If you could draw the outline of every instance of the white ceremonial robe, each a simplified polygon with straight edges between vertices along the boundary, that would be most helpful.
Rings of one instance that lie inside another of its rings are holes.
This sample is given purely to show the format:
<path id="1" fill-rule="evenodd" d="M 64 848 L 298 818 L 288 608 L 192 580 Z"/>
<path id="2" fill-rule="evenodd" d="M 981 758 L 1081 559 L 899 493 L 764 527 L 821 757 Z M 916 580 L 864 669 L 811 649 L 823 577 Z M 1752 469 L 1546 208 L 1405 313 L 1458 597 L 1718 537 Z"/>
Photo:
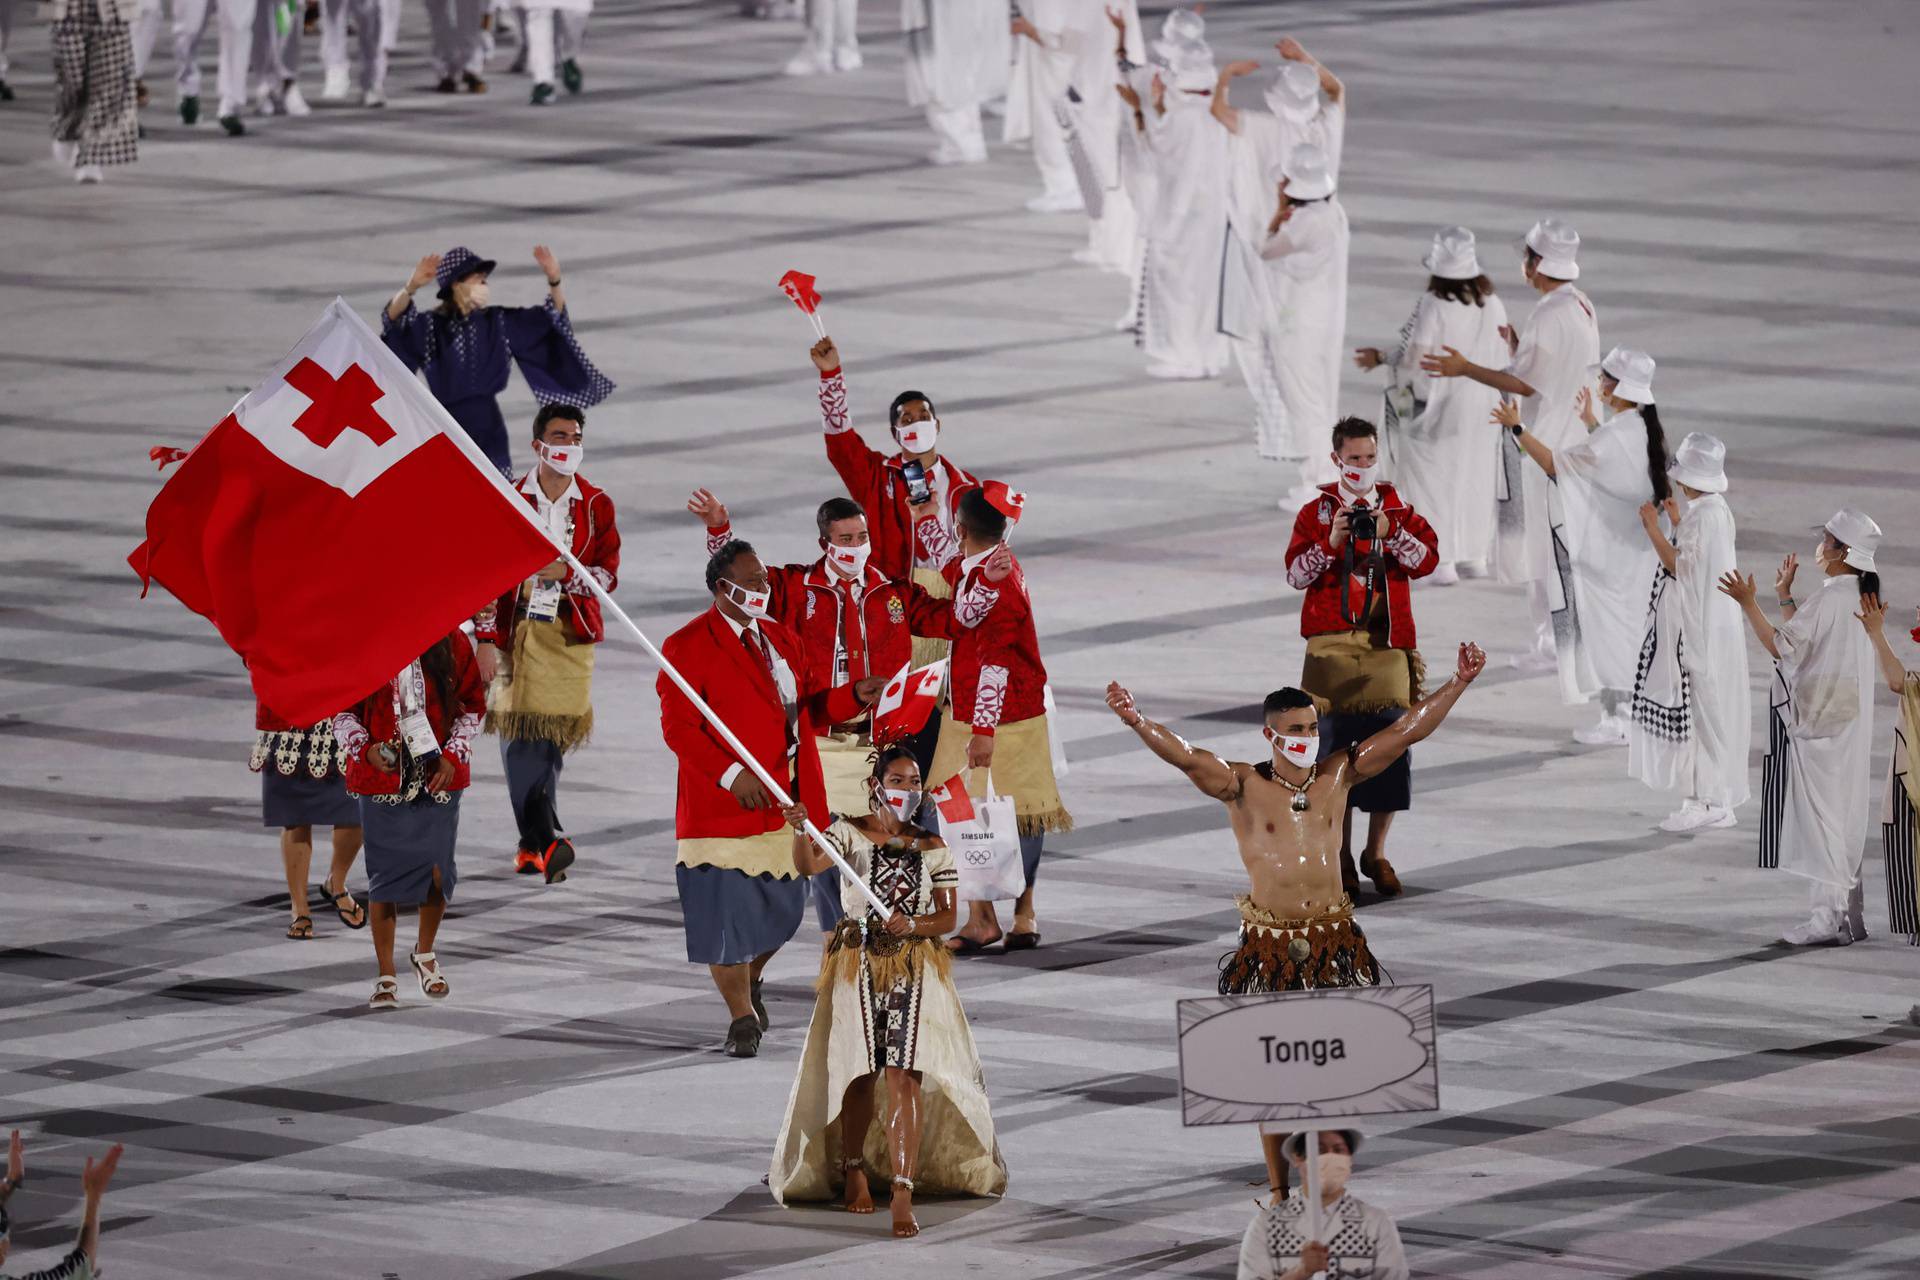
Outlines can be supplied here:
<path id="1" fill-rule="evenodd" d="M 1058 197 L 1078 192 L 1078 184 L 1068 149 L 1066 134 L 1056 115 L 1055 104 L 1064 100 L 1084 46 L 1100 39 L 1090 25 L 1098 13 L 1092 0 L 1029 0 L 1022 10 L 1041 35 L 1039 43 L 1023 35 L 1013 38 L 1013 61 L 1003 120 L 1003 142 L 1011 143 L 1029 141 L 1045 195 Z"/>
<path id="2" fill-rule="evenodd" d="M 1598 389 L 1590 369 L 1600 361 L 1598 319 L 1590 300 L 1573 284 L 1564 284 L 1539 299 L 1520 333 L 1519 342 L 1507 370 L 1535 389 L 1535 395 L 1522 401 L 1522 417 L 1531 433 L 1554 451 L 1580 441 L 1584 429 L 1578 412 L 1577 395 L 1582 388 Z M 1502 582 L 1527 581 L 1546 583 L 1551 594 L 1555 560 L 1548 508 L 1549 479 L 1523 455 L 1509 436 L 1501 449 L 1502 466 L 1497 475 L 1497 576 Z M 1536 624 L 1547 624 L 1536 592 Z M 1564 602 L 1551 599 L 1545 610 L 1558 611 Z"/>
<path id="3" fill-rule="evenodd" d="M 1676 564 L 1672 576 L 1662 570 L 1640 651 L 1628 741 L 1630 775 L 1656 790 L 1675 792 L 1713 806 L 1733 808 L 1749 799 L 1748 760 L 1752 721 L 1746 627 L 1740 606 L 1716 587 L 1721 577 L 1736 568 L 1734 516 L 1723 495 L 1707 493 L 1687 504 L 1675 534 Z"/>
<path id="4" fill-rule="evenodd" d="M 1435 530 L 1441 563 L 1488 565 L 1493 552 L 1495 479 L 1502 433 L 1490 421 L 1501 393 L 1467 378 L 1429 378 L 1419 361 L 1449 345 L 1484 367 L 1498 367 L 1508 350 L 1499 329 L 1508 322 L 1504 304 L 1497 295 L 1483 298 L 1483 305 L 1446 301 L 1428 292 L 1421 295 L 1394 349 L 1384 354 L 1389 381 L 1382 421 L 1382 443 L 1387 455 L 1385 474 Z"/>
<path id="5" fill-rule="evenodd" d="M 1304 484 L 1328 483 L 1334 476 L 1329 433 L 1338 417 L 1339 384 L 1345 337 L 1349 240 L 1348 217 L 1336 196 L 1299 207 L 1279 230 L 1267 238 L 1260 254 L 1268 264 L 1274 311 L 1272 347 L 1278 385 L 1293 446 L 1289 454 L 1305 457 L 1301 479 Z"/>
<path id="6" fill-rule="evenodd" d="M 1859 578 L 1846 574 L 1830 577 L 1804 599 L 1794 617 L 1775 629 L 1778 656 L 1770 701 L 1769 749 L 1766 769 L 1761 862 L 1811 880 L 1815 917 L 1836 928 L 1862 872 L 1872 791 L 1870 768 L 1877 666 L 1871 642 L 1854 616 L 1859 608 Z"/>
<path id="7" fill-rule="evenodd" d="M 1218 331 L 1219 261 L 1228 226 L 1227 189 L 1227 131 L 1210 114 L 1208 97 L 1168 88 L 1165 95 L 1166 113 L 1160 116 L 1147 102 L 1148 142 L 1155 171 L 1153 215 L 1148 223 L 1143 345 L 1148 359 L 1193 377 L 1215 377 L 1225 369 L 1228 357 L 1226 340 Z"/>
<path id="8" fill-rule="evenodd" d="M 908 103 L 923 109 L 944 150 L 959 159 L 985 154 L 979 116 L 980 105 L 1006 92 L 1012 55 L 1008 9 L 998 0 L 902 0 L 902 24 L 906 46 L 905 69 Z"/>
<path id="9" fill-rule="evenodd" d="M 1070 84 L 1080 100 L 1071 109 L 1103 194 L 1097 218 L 1090 205 L 1086 259 L 1103 270 L 1132 275 L 1137 261 L 1138 215 L 1125 180 L 1123 151 L 1133 130 L 1131 111 L 1116 92 L 1120 79 L 1115 36 L 1097 2 L 1092 7 L 1096 19 L 1089 38 L 1080 44 Z M 1137 0 L 1125 0 L 1118 8 L 1127 21 L 1127 53 L 1129 61 L 1143 61 Z"/>
<path id="10" fill-rule="evenodd" d="M 1568 704 L 1586 703 L 1603 689 L 1625 695 L 1634 688 L 1636 666 L 1658 561 L 1640 523 L 1639 506 L 1652 499 L 1646 427 L 1638 410 L 1628 410 L 1601 423 L 1580 443 L 1555 450 L 1556 477 L 1550 507 L 1556 514 L 1555 534 L 1566 547 L 1560 593 L 1572 606 L 1554 615 L 1561 693 Z"/>

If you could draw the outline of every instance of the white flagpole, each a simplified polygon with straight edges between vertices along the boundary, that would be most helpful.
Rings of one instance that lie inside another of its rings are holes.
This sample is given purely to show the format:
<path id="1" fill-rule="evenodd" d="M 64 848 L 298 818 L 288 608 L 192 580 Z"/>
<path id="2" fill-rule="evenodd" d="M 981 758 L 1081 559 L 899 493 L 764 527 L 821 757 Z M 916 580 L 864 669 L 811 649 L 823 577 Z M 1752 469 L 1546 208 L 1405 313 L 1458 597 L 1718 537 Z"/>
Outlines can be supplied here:
<path id="1" fill-rule="evenodd" d="M 1307 1241 L 1319 1242 L 1322 1227 L 1321 1181 L 1318 1163 L 1318 1130 L 1309 1128 L 1303 1132 L 1302 1149 L 1305 1156 L 1304 1175 L 1306 1201 Z M 1315 1271 L 1314 1277 L 1324 1277 L 1324 1271 Z"/>
<path id="2" fill-rule="evenodd" d="M 602 603 L 628 628 L 669 678 L 678 686 L 736 754 L 783 806 L 792 803 L 785 790 L 771 777 L 705 701 L 694 690 L 587 569 L 559 541 L 529 505 L 411 370 L 407 369 L 366 322 L 342 298 L 336 297 L 323 313 L 322 320 L 336 318 L 361 335 L 368 349 L 367 356 L 379 367 L 381 384 L 389 393 L 408 399 L 416 410 L 435 420 L 441 432 L 495 488 L 507 505 L 543 537 L 574 568 Z M 807 835 L 885 919 L 894 913 L 851 868 L 809 818 L 804 827 Z"/>
<path id="3" fill-rule="evenodd" d="M 763 767 L 614 599 L 570 550 L 560 548 L 562 556 L 584 580 L 604 607 L 625 625 L 667 676 L 691 702 L 734 752 L 741 763 L 755 775 L 783 807 L 793 803 L 785 789 Z M 849 865 L 809 818 L 804 825 L 805 833 L 885 919 L 894 912 Z"/>

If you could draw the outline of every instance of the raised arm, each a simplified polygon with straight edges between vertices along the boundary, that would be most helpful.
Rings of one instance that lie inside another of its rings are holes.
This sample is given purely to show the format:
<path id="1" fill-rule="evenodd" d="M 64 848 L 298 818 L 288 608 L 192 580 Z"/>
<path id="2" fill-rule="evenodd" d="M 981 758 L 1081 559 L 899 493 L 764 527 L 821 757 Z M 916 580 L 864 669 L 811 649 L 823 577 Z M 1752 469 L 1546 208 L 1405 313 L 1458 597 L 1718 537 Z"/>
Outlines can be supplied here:
<path id="1" fill-rule="evenodd" d="M 536 245 L 533 250 L 534 259 L 543 272 L 548 285 L 550 301 L 555 312 L 564 312 L 566 308 L 566 301 L 562 286 L 562 277 L 560 265 L 550 249 L 544 245 Z"/>
<path id="2" fill-rule="evenodd" d="M 1677 573 L 1677 550 L 1661 528 L 1659 523 L 1660 507 L 1650 500 L 1641 506 L 1639 512 L 1644 530 L 1666 572 L 1671 575 Z M 1667 509 L 1670 518 L 1677 527 L 1679 519 L 1674 499 L 1668 498 Z"/>
<path id="3" fill-rule="evenodd" d="M 1775 629 L 1758 604 L 1756 582 L 1751 574 L 1743 578 L 1736 570 L 1722 575 L 1718 585 L 1719 590 L 1733 599 L 1740 605 L 1756 637 L 1766 651 L 1777 660 L 1780 656 Z"/>
<path id="4" fill-rule="evenodd" d="M 1431 735 L 1445 718 L 1466 688 L 1484 670 L 1485 654 L 1478 646 L 1469 642 L 1459 645 L 1456 673 L 1439 689 L 1415 703 L 1408 713 L 1388 727 L 1362 741 L 1353 749 L 1352 761 L 1356 775 L 1364 779 L 1381 773 L 1416 743 Z"/>
<path id="5" fill-rule="evenodd" d="M 1282 58 L 1313 66 L 1318 73 L 1320 88 L 1330 101 L 1344 105 L 1344 83 L 1292 37 L 1284 37 L 1275 45 Z"/>
<path id="6" fill-rule="evenodd" d="M 1491 417 L 1492 421 L 1513 432 L 1516 445 L 1551 477 L 1557 476 L 1556 461 L 1553 451 L 1530 432 L 1526 431 L 1521 419 L 1520 406 L 1512 400 L 1503 400 L 1495 409 Z"/>
<path id="7" fill-rule="evenodd" d="M 1875 650 L 1880 669 L 1889 689 L 1897 695 L 1905 693 L 1908 674 L 1886 638 L 1883 627 L 1886 607 L 1878 596 L 1862 595 L 1861 600 L 1861 611 L 1854 614 L 1866 630 Z"/>
<path id="8" fill-rule="evenodd" d="M 419 261 L 405 286 L 393 296 L 384 310 L 387 320 L 397 322 L 412 304 L 412 296 L 420 288 L 435 278 L 440 261 L 439 254 L 427 254 Z"/>
<path id="9" fill-rule="evenodd" d="M 1164 726 L 1145 717 L 1139 712 L 1129 691 L 1114 682 L 1108 685 L 1106 700 L 1117 716 L 1135 732 L 1153 753 L 1185 774 L 1201 792 L 1224 803 L 1236 799 L 1241 793 L 1243 782 L 1231 765 L 1207 750 L 1195 748 Z"/>
<path id="10" fill-rule="evenodd" d="M 1231 81 L 1256 71 L 1259 63 L 1249 60 L 1231 62 L 1221 71 L 1210 104 L 1210 109 L 1212 116 L 1231 132 L 1237 134 L 1239 130 L 1240 112 L 1229 105 L 1228 98 Z"/>

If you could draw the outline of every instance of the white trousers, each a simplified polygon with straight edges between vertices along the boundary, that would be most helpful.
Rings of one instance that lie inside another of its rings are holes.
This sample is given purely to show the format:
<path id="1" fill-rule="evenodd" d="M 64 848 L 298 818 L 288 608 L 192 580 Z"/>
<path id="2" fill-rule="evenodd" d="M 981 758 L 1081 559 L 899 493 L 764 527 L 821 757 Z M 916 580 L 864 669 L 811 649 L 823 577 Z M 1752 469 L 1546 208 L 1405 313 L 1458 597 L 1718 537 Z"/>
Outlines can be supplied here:
<path id="1" fill-rule="evenodd" d="M 1079 193 L 1079 185 L 1068 148 L 1066 133 L 1057 119 L 1052 102 L 1036 98 L 1030 107 L 1031 127 L 1031 151 L 1042 180 L 1044 194 L 1048 196 L 1062 196 Z"/>
<path id="2" fill-rule="evenodd" d="M 177 90 L 179 97 L 200 96 L 203 86 L 198 60 L 200 44 L 217 11 L 217 69 L 218 115 L 238 115 L 245 103 L 248 66 L 252 53 L 256 8 L 255 0 L 172 0 L 173 36 Z M 142 73 L 159 28 L 160 0 L 145 0 L 135 17 L 135 74 Z M 143 29 L 145 54 L 141 50 Z"/>
<path id="3" fill-rule="evenodd" d="M 925 116 L 939 143 L 939 149 L 957 158 L 974 159 L 986 155 L 986 146 L 978 103 L 950 108 L 929 102 L 925 109 Z"/>
<path id="4" fill-rule="evenodd" d="M 424 0 L 430 26 L 432 47 L 431 60 L 435 73 L 443 78 L 459 76 L 464 73 L 481 74 L 484 55 L 480 34 L 480 23 L 484 0 Z"/>
<path id="5" fill-rule="evenodd" d="M 349 65 L 349 18 L 353 26 L 359 85 L 362 91 L 383 90 L 388 64 L 384 8 L 380 0 L 323 0 L 321 20 L 321 60 L 329 78 L 346 76 Z"/>
<path id="6" fill-rule="evenodd" d="M 304 28 L 303 13 L 294 11 L 284 36 L 275 30 L 275 10 L 282 7 L 282 0 L 257 0 L 250 57 L 250 73 L 254 83 L 266 91 L 277 92 L 284 81 L 297 80 L 300 68 Z"/>
<path id="7" fill-rule="evenodd" d="M 558 59 L 573 59 L 579 57 L 589 13 L 581 10 L 557 10 L 551 6 L 533 5 L 524 9 L 523 36 L 526 42 L 527 69 L 533 83 L 552 86 L 556 78 L 556 18 L 558 27 Z"/>
<path id="8" fill-rule="evenodd" d="M 402 0 L 379 0 L 382 17 L 382 28 L 381 45 L 383 52 L 390 54 L 396 49 L 402 18 Z"/>
<path id="9" fill-rule="evenodd" d="M 824 65 L 836 50 L 858 52 L 857 19 L 858 0 L 806 0 L 806 15 L 809 47 Z"/>

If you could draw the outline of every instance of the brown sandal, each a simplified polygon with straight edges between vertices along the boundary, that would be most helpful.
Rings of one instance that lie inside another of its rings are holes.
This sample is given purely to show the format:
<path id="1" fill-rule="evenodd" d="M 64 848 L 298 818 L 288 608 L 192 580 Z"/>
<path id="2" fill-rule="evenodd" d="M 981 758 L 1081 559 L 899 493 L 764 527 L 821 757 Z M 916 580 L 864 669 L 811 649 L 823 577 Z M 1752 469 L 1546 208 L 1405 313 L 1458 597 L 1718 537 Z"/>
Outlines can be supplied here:
<path id="1" fill-rule="evenodd" d="M 306 915 L 301 915 L 294 918 L 288 927 L 286 935 L 289 939 L 302 940 L 312 940 L 315 935 L 312 919 Z"/>

